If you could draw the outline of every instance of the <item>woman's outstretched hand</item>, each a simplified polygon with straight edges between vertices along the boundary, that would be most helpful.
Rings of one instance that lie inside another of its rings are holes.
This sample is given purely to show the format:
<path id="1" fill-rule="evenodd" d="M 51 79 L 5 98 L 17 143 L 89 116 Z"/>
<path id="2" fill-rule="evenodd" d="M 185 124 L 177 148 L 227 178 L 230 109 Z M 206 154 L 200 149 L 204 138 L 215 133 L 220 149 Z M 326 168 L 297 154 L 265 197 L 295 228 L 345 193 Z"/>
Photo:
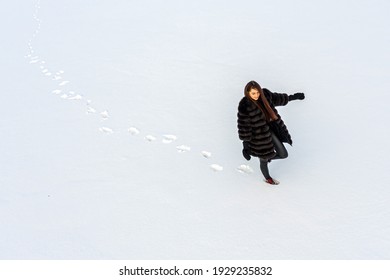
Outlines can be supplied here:
<path id="1" fill-rule="evenodd" d="M 300 93 L 296 93 L 292 95 L 289 95 L 289 101 L 296 100 L 301 100 L 305 99 L 305 97 L 304 93 L 298 92 Z"/>

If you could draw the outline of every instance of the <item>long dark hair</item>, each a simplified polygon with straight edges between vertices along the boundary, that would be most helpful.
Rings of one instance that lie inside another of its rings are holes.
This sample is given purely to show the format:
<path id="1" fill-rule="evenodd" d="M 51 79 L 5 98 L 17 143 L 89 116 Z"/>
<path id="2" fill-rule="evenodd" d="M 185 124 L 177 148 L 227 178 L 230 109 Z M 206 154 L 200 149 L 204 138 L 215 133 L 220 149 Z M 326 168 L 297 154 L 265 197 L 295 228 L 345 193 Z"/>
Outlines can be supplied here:
<path id="1" fill-rule="evenodd" d="M 279 118 L 277 116 L 269 104 L 268 100 L 267 100 L 261 87 L 256 81 L 250 81 L 245 87 L 244 91 L 244 95 L 250 100 L 262 111 L 266 118 L 266 122 L 278 120 L 277 119 Z M 251 89 L 255 89 L 259 91 L 262 102 L 263 103 L 265 108 L 262 108 L 262 107 L 257 101 L 252 99 L 249 94 L 249 93 Z"/>

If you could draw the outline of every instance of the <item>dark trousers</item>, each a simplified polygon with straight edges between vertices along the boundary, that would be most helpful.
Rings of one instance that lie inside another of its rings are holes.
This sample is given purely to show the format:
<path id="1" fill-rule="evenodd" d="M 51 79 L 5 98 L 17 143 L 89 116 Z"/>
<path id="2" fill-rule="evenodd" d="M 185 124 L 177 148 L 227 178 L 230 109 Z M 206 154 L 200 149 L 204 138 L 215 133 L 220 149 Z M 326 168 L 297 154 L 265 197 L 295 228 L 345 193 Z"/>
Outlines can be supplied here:
<path id="1" fill-rule="evenodd" d="M 276 154 L 271 160 L 280 159 L 284 159 L 288 157 L 288 153 L 285 147 L 281 141 L 279 140 L 275 134 L 271 132 L 272 140 L 275 148 Z M 267 160 L 260 158 L 260 169 L 265 178 L 266 179 L 272 178 L 271 177 L 269 174 L 268 164 L 268 160 Z"/>

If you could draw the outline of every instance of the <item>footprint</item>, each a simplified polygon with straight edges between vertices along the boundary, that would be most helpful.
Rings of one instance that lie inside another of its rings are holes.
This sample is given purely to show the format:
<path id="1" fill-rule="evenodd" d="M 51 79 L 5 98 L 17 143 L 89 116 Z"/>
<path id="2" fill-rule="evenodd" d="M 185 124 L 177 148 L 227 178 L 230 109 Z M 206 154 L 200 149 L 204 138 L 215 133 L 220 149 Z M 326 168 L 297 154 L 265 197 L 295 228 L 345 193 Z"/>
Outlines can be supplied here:
<path id="1" fill-rule="evenodd" d="M 113 133 L 113 130 L 111 128 L 105 127 L 100 127 L 99 129 L 102 133 L 111 134 Z"/>
<path id="2" fill-rule="evenodd" d="M 217 164 L 214 164 L 210 165 L 210 167 L 213 171 L 218 172 L 223 170 L 223 167 Z"/>
<path id="3" fill-rule="evenodd" d="M 140 132 L 137 128 L 133 127 L 130 127 L 128 130 L 129 133 L 134 136 L 138 135 Z"/>
<path id="4" fill-rule="evenodd" d="M 63 86 L 69 83 L 69 81 L 64 81 L 60 83 L 59 86 Z"/>
<path id="5" fill-rule="evenodd" d="M 62 99 L 68 99 L 69 95 L 68 97 L 68 94 L 64 94 L 60 96 Z"/>
<path id="6" fill-rule="evenodd" d="M 96 113 L 96 110 L 93 108 L 92 107 L 88 107 L 86 112 L 87 114 L 91 114 Z"/>
<path id="7" fill-rule="evenodd" d="M 62 78 L 60 76 L 56 75 L 54 75 L 52 79 L 53 80 L 57 81 L 55 80 L 61 80 Z"/>
<path id="8" fill-rule="evenodd" d="M 243 173 L 250 174 L 254 172 L 252 168 L 248 165 L 241 165 L 237 168 L 238 172 Z"/>
<path id="9" fill-rule="evenodd" d="M 63 91 L 61 90 L 60 90 L 56 89 L 58 90 L 53 90 L 52 93 L 57 94 L 61 93 Z"/>
<path id="10" fill-rule="evenodd" d="M 109 114 L 108 111 L 104 111 L 100 113 L 101 116 L 103 120 L 107 120 L 109 118 Z"/>
<path id="11" fill-rule="evenodd" d="M 157 140 L 155 139 L 157 138 L 151 135 L 148 135 L 144 138 L 150 142 Z"/>
<path id="12" fill-rule="evenodd" d="M 204 157 L 208 159 L 211 158 L 211 153 L 206 151 L 202 151 L 201 153 Z"/>
<path id="13" fill-rule="evenodd" d="M 175 147 L 177 148 L 178 152 L 182 153 L 184 152 L 188 152 L 192 149 L 190 147 L 183 145 Z"/>
<path id="14" fill-rule="evenodd" d="M 177 140 L 177 137 L 174 135 L 163 135 L 163 139 L 162 142 L 166 144 L 172 143 L 172 142 Z"/>
<path id="15" fill-rule="evenodd" d="M 80 95 L 78 94 L 69 98 L 67 99 L 72 100 L 81 100 L 84 98 Z"/>

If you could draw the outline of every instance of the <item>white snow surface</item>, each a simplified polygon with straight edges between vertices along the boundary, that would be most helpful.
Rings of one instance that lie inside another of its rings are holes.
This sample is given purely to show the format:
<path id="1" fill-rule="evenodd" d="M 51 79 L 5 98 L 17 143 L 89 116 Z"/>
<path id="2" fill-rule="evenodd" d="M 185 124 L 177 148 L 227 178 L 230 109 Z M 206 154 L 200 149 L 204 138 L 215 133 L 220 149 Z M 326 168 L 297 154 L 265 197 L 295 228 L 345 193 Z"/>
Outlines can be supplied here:
<path id="1" fill-rule="evenodd" d="M 390 183 L 389 164 L 390 38 L 390 2 L 384 0 L 272 1 L 258 0 L 138 1 L 116 0 L 104 1 L 21 1 L 3 2 L 2 9 L 1 117 L 0 198 L 0 259 L 390 259 Z M 276 187 L 263 182 L 257 157 L 248 162 L 241 155 L 242 144 L 237 135 L 236 113 L 245 83 L 253 79 L 274 92 L 304 92 L 307 98 L 278 108 L 293 138 L 293 147 L 287 146 L 289 158 L 270 163 L 270 174 L 282 183 Z M 83 98 L 63 99 L 61 94 L 82 93 Z M 212 155 L 212 162 L 201 153 L 206 150 Z M 171 144 L 160 141 L 168 134 Z M 148 134 L 159 141 L 147 141 Z M 94 112 L 110 112 L 103 116 Z"/>

